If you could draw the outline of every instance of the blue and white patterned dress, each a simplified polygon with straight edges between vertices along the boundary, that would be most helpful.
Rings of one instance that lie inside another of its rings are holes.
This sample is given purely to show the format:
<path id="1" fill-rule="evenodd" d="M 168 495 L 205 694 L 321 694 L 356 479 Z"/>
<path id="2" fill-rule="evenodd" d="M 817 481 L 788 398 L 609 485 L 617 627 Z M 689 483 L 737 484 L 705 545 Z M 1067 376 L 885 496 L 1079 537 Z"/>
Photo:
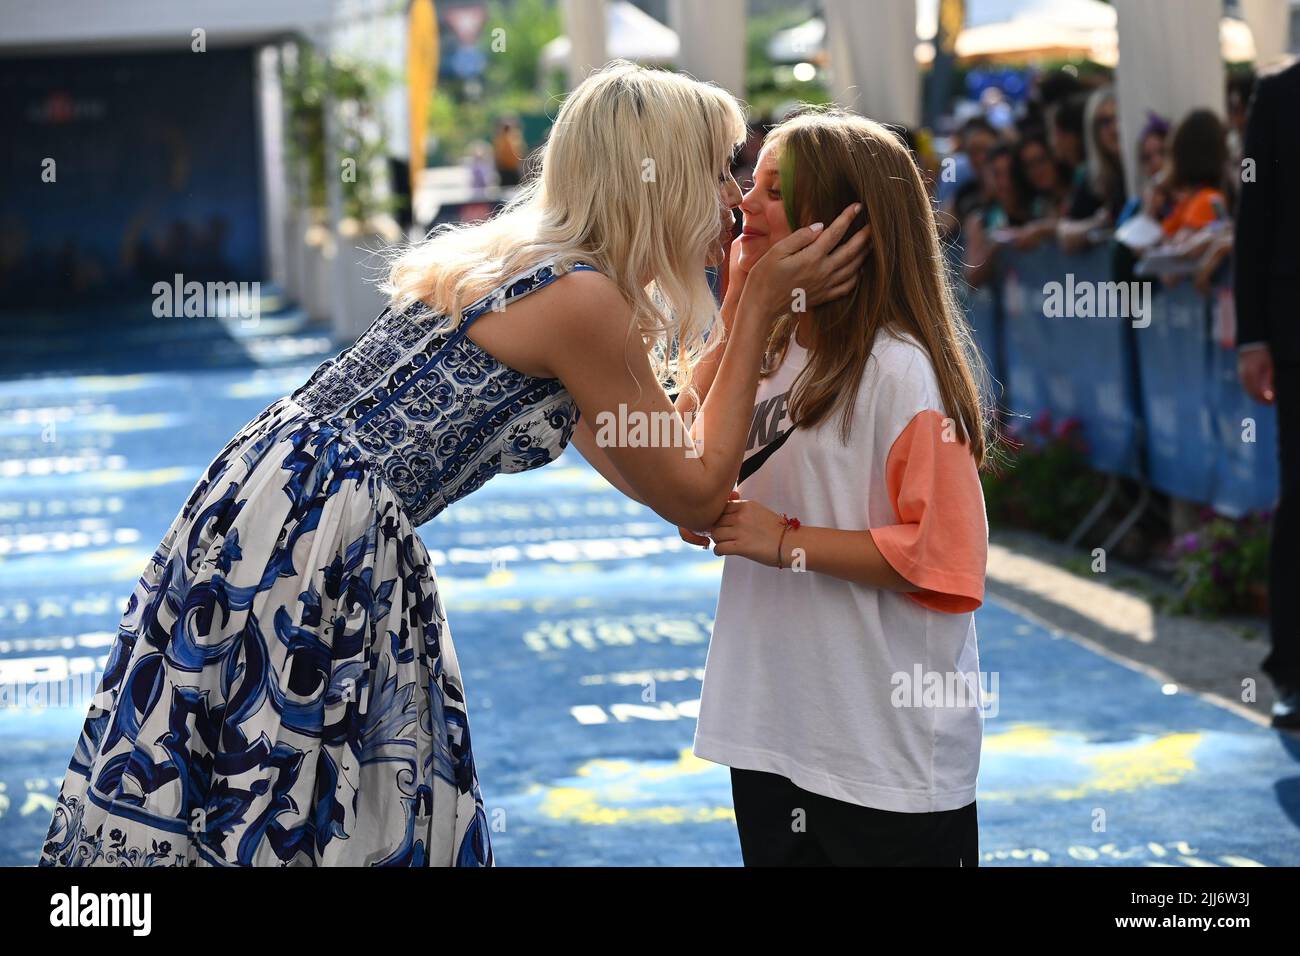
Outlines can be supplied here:
<path id="1" fill-rule="evenodd" d="M 429 555 L 415 528 L 499 473 L 532 470 L 559 457 L 577 421 L 577 407 L 559 380 L 531 377 L 502 364 L 464 335 L 471 322 L 490 308 L 543 287 L 559 275 L 547 261 L 468 308 L 457 330 L 435 333 L 437 315 L 422 305 L 399 315 L 387 309 L 353 346 L 321 365 L 302 388 L 273 404 L 237 434 L 205 472 L 132 593 L 59 796 L 40 865 L 399 865 L 493 865 L 493 856 L 472 753 L 466 696 Z"/>

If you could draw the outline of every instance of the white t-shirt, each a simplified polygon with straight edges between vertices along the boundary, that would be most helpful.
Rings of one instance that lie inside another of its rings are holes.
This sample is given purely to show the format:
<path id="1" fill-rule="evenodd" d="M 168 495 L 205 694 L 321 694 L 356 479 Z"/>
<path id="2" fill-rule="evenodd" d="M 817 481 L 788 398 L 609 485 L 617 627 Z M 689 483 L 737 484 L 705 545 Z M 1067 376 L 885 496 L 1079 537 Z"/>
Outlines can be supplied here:
<path id="1" fill-rule="evenodd" d="M 835 410 L 813 429 L 798 428 L 739 488 L 743 497 L 799 519 L 805 526 L 868 531 L 887 561 L 922 592 L 902 593 L 858 585 L 822 573 L 771 568 L 738 556 L 727 556 L 706 668 L 694 750 L 699 757 L 734 767 L 778 773 L 803 789 L 858 805 L 899 812 L 933 812 L 960 808 L 974 801 L 982 734 L 982 702 L 973 611 L 982 603 L 988 529 L 977 468 L 967 446 L 954 438 L 928 354 L 914 340 L 879 334 L 858 389 L 850 443 L 840 443 L 840 412 Z M 809 353 L 792 340 L 780 370 L 759 383 L 746 458 L 760 451 L 791 424 L 788 409 L 792 386 Z"/>

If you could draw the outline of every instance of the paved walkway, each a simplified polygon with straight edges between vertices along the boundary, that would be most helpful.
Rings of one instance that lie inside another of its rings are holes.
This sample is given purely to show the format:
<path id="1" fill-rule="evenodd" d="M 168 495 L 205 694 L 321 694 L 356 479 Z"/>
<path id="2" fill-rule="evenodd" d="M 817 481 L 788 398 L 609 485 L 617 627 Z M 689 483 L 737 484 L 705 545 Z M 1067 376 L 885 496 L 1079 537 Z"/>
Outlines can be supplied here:
<path id="1" fill-rule="evenodd" d="M 686 545 L 648 510 L 619 496 L 572 451 L 536 473 L 498 478 L 421 530 L 433 553 L 467 687 L 479 772 L 502 865 L 738 865 L 727 770 L 692 757 L 690 747 L 721 560 Z M 1175 626 L 1149 617 L 1159 641 L 1143 640 L 1143 600 L 1058 570 L 1028 547 L 998 547 L 990 563 L 992 598 L 977 615 L 983 669 L 996 704 L 988 719 L 979 793 L 982 850 L 987 865 L 1116 865 L 1231 866 L 1300 864 L 1300 744 L 1260 726 L 1259 705 L 1222 706 L 1187 687 L 1229 698 L 1239 674 L 1222 686 L 1204 654 L 1194 656 L 1206 678 L 1180 684 Z M 129 349 L 96 367 L 0 382 L 0 682 L 94 670 L 102 660 L 131 585 L 202 468 L 236 428 L 304 378 L 326 343 L 304 332 L 239 345 L 216 328 L 207 340 L 179 338 L 165 356 Z M 33 863 L 85 709 L 74 707 L 0 709 L 0 865 Z M 1116 654 L 1160 643 L 1163 660 L 1126 664 Z M 1239 653 L 1242 669 L 1252 669 L 1257 644 Z M 1084 643 L 1059 628 L 1091 632 Z M 82 354 L 109 347 L 92 338 Z"/>

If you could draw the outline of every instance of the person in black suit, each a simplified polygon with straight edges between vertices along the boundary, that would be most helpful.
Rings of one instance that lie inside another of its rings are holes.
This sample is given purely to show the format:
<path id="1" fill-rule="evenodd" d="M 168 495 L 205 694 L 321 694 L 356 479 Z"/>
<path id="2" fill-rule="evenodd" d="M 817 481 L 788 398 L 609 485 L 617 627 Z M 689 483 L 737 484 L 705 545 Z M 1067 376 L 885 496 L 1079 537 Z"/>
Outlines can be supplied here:
<path id="1" fill-rule="evenodd" d="M 1259 79 L 1249 109 L 1244 149 L 1243 173 L 1234 248 L 1234 295 L 1238 326 L 1238 371 L 1244 389 L 1256 401 L 1277 406 L 1281 493 L 1274 517 L 1270 562 L 1271 651 L 1262 665 L 1279 693 L 1273 711 L 1273 726 L 1300 729 L 1300 603 L 1295 590 L 1300 580 L 1300 315 L 1300 179 L 1294 170 L 1300 156 L 1300 61 L 1286 68 Z"/>

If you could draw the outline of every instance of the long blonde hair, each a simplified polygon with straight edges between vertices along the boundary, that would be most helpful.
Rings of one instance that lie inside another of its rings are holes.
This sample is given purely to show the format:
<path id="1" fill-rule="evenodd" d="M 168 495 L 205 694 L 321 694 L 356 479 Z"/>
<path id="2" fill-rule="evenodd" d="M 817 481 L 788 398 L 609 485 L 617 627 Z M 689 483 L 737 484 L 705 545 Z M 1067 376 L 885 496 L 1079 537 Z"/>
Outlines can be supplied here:
<path id="1" fill-rule="evenodd" d="M 517 275 L 551 258 L 561 272 L 581 261 L 593 266 L 616 283 L 629 305 L 660 382 L 688 388 L 694 363 L 717 344 L 718 336 L 703 337 L 719 314 L 704 272 L 705 259 L 718 240 L 721 203 L 719 181 L 747 130 L 739 103 L 724 90 L 680 74 L 643 68 L 625 61 L 615 61 L 582 82 L 565 100 L 541 153 L 540 170 L 496 216 L 479 224 L 444 226 L 399 254 L 383 287 L 399 311 L 421 300 L 445 315 L 448 328 L 458 324 L 465 309 Z"/>
<path id="2" fill-rule="evenodd" d="M 789 119 L 772 130 L 764 145 L 786 161 L 785 151 L 793 153 L 794 211 L 800 223 L 831 222 L 850 204 L 861 201 L 872 232 L 861 279 L 849 296 L 812 309 L 813 344 L 807 365 L 798 377 L 791 400 L 791 419 L 804 428 L 815 425 L 838 408 L 841 413 L 841 441 L 848 442 L 857 388 L 879 331 L 910 333 L 927 351 L 935 371 L 946 413 L 958 423 L 977 465 L 984 463 L 988 422 L 984 368 L 957 303 L 941 249 L 932 206 L 917 165 L 902 138 L 878 122 L 835 110 L 814 110 Z M 769 337 L 764 367 L 778 364 L 797 326 L 798 316 L 789 313 L 778 320 Z"/>

